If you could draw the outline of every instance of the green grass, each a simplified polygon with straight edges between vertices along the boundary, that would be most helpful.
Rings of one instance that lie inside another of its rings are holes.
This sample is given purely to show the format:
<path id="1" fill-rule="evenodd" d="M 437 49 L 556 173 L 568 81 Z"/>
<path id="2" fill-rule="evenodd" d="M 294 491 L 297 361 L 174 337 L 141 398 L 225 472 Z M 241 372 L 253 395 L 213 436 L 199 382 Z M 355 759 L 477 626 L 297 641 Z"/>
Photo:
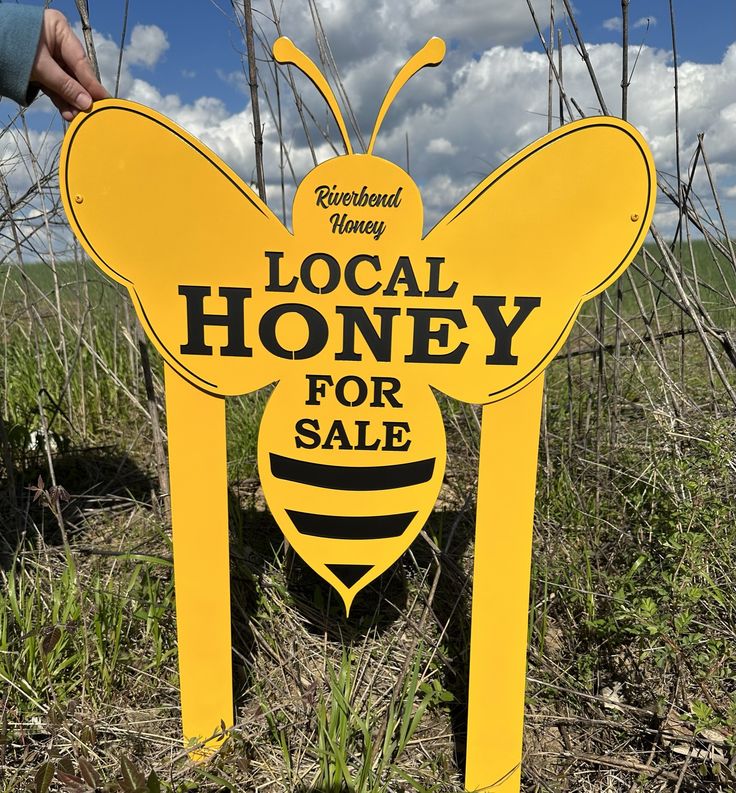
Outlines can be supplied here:
<path id="1" fill-rule="evenodd" d="M 62 264 L 63 338 L 72 375 L 67 379 L 51 274 L 43 265 L 28 267 L 25 287 L 16 267 L 6 271 L 2 313 L 6 341 L 3 360 L 5 438 L 0 503 L 9 522 L 2 532 L 0 607 L 0 791 L 90 789 L 157 792 L 282 790 L 315 793 L 461 790 L 473 539 L 472 502 L 478 459 L 479 409 L 438 396 L 445 418 L 449 460 L 441 507 L 406 556 L 357 599 L 349 621 L 330 589 L 287 551 L 258 491 L 256 457 L 258 425 L 269 390 L 227 400 L 235 673 L 238 719 L 230 739 L 211 764 L 192 766 L 180 743 L 173 585 L 166 524 L 151 493 L 154 486 L 152 438 L 135 348 L 130 343 L 130 311 L 121 290 L 89 268 Z M 567 348 L 548 369 L 538 485 L 531 601 L 524 791 L 543 791 L 658 790 L 661 779 L 681 778 L 694 789 L 730 791 L 736 720 L 736 586 L 736 511 L 734 411 L 696 333 L 679 334 L 682 314 L 638 272 L 622 288 L 622 354 L 595 355 L 596 303 L 587 304 Z M 721 271 L 703 242 L 695 245 L 702 301 L 719 326 L 733 328 L 734 316 Z M 70 492 L 70 502 L 55 500 L 45 446 L 38 438 L 42 409 L 51 426 L 51 456 L 58 484 Z M 606 297 L 605 343 L 614 346 L 616 287 Z M 664 278 L 651 260 L 638 262 L 651 280 Z M 153 353 L 155 383 L 162 404 L 161 363 Z M 714 343 L 724 370 L 733 383 L 733 369 Z M 88 323 L 85 278 L 95 320 Z M 660 341 L 643 340 L 648 328 Z"/>
<path id="2" fill-rule="evenodd" d="M 29 717 L 39 712 L 63 711 L 74 699 L 81 698 L 94 710 L 120 694 L 121 682 L 137 669 L 142 674 L 159 674 L 170 664 L 174 653 L 171 631 L 173 589 L 168 562 L 129 560 L 126 555 L 117 556 L 114 568 L 97 564 L 81 573 L 72 555 L 62 556 L 49 552 L 42 557 L 22 556 L 3 576 L 3 590 L 0 594 L 0 679 L 9 687 L 6 703 L 20 717 Z"/>

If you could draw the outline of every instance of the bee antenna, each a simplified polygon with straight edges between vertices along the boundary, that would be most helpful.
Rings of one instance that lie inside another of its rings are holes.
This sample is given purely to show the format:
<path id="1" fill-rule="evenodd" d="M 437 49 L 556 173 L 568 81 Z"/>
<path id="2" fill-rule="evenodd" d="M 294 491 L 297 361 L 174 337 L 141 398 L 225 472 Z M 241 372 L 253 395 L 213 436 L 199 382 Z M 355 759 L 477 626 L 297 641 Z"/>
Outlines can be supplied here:
<path id="1" fill-rule="evenodd" d="M 273 54 L 276 61 L 282 64 L 293 64 L 298 68 L 310 79 L 326 100 L 335 118 L 341 133 L 348 155 L 352 155 L 353 151 L 343 117 L 333 92 L 325 78 L 311 59 L 302 51 L 287 37 L 281 36 L 273 43 Z"/>
<path id="2" fill-rule="evenodd" d="M 395 77 L 385 96 L 378 114 L 366 154 L 372 154 L 377 135 L 389 107 L 401 89 L 413 75 L 426 66 L 436 66 L 443 60 L 446 50 L 444 41 L 437 37 L 431 37 L 419 51 L 412 56 Z"/>

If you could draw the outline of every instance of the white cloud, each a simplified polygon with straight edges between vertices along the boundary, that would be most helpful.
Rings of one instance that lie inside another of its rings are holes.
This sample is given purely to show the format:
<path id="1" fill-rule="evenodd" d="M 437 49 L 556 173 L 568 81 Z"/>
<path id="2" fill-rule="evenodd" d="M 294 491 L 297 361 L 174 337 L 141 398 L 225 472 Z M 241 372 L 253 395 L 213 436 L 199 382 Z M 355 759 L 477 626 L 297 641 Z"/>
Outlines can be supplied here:
<path id="1" fill-rule="evenodd" d="M 242 68 L 237 70 L 227 72 L 221 69 L 216 69 L 216 76 L 225 83 L 233 87 L 241 93 L 244 94 L 249 90 L 248 84 Z"/>
<path id="2" fill-rule="evenodd" d="M 138 25 L 133 28 L 129 42 L 124 50 L 124 59 L 131 65 L 141 65 L 152 68 L 157 64 L 162 56 L 169 49 L 169 43 L 165 32 L 159 27 L 155 25 Z"/>
<path id="3" fill-rule="evenodd" d="M 653 27 L 657 25 L 657 18 L 653 16 L 648 16 L 639 18 L 633 25 L 634 28 L 642 28 Z"/>
<path id="4" fill-rule="evenodd" d="M 506 0 L 328 0 L 319 3 L 320 20 L 339 66 L 374 57 L 378 51 L 396 48 L 417 48 L 432 35 L 439 35 L 464 47 L 486 47 L 498 44 L 512 45 L 521 44 L 536 35 L 526 2 L 510 2 Z M 303 47 L 306 42 L 314 42 L 314 26 L 307 4 L 299 0 L 285 0 L 280 11 L 284 32 Z M 532 0 L 539 20 L 544 24 L 549 16 L 549 0 Z"/>
<path id="5" fill-rule="evenodd" d="M 622 18 L 619 16 L 614 16 L 603 21 L 602 26 L 605 30 L 616 32 L 621 32 L 623 28 Z M 634 29 L 653 27 L 657 24 L 657 19 L 653 16 L 646 16 L 638 19 L 630 26 Z"/>
<path id="6" fill-rule="evenodd" d="M 457 153 L 457 148 L 449 141 L 445 138 L 439 137 L 441 138 L 433 138 L 427 145 L 426 150 L 428 154 L 443 154 L 452 155 Z"/>
<path id="7" fill-rule="evenodd" d="M 458 14 L 459 0 L 441 4 L 439 0 L 404 0 L 390 4 L 388 0 L 323 0 L 321 18 L 364 139 L 369 137 L 381 101 L 393 76 L 430 33 L 440 32 L 449 40 L 445 63 L 422 71 L 412 79 L 393 104 L 378 135 L 376 154 L 405 166 L 408 132 L 412 176 L 422 190 L 427 228 L 457 203 L 476 183 L 508 157 L 547 130 L 547 57 L 518 46 L 532 34 L 526 5 L 499 0 L 462 3 L 463 14 Z M 143 79 L 135 72 L 138 65 L 153 68 L 167 50 L 165 33 L 148 25 L 130 39 L 138 49 L 124 58 L 119 94 L 156 108 L 202 139 L 250 184 L 254 178 L 253 130 L 248 94 L 243 95 L 242 106 L 233 112 L 217 96 L 204 96 L 186 103 L 176 94 L 165 94 L 156 85 L 155 72 Z M 684 173 L 697 143 L 697 133 L 704 132 L 709 160 L 729 212 L 736 213 L 736 148 L 732 143 L 736 120 L 736 43 L 718 64 L 681 63 L 679 72 L 681 154 Z M 664 173 L 675 172 L 673 70 L 670 52 L 643 46 L 640 52 L 629 93 L 629 117 L 649 141 L 658 168 Z M 285 191 L 288 216 L 295 185 L 313 166 L 313 158 L 283 69 L 280 90 L 284 132 L 283 149 L 265 96 L 267 91 L 275 110 L 275 87 L 266 79 L 260 90 L 268 200 L 281 215 L 280 156 L 288 157 L 295 174 L 285 162 Z M 327 130 L 341 153 L 335 124 L 322 99 L 304 76 L 294 70 L 296 85 L 309 111 L 306 118 L 318 162 L 336 154 L 317 127 Z M 589 51 L 611 114 L 620 110 L 621 49 L 618 43 L 590 45 Z M 563 52 L 566 91 L 588 115 L 600 111 L 585 66 L 574 47 L 566 46 Z M 304 5 L 287 0 L 284 4 L 284 31 L 320 64 L 311 21 Z M 111 37 L 96 35 L 97 49 L 105 83 L 113 86 L 119 54 Z M 242 72 L 234 61 L 232 70 L 221 73 L 223 79 L 243 82 Z M 672 211 L 661 200 L 658 220 L 671 223 Z M 708 193 L 704 174 L 697 175 L 695 190 Z M 540 22 L 547 19 L 548 3 L 539 0 Z M 192 52 L 185 68 L 204 68 Z M 262 79 L 269 74 L 265 60 L 258 62 Z M 152 42 L 149 54 L 143 54 L 145 40 Z M 265 36 L 275 37 L 275 32 L 264 26 Z"/>

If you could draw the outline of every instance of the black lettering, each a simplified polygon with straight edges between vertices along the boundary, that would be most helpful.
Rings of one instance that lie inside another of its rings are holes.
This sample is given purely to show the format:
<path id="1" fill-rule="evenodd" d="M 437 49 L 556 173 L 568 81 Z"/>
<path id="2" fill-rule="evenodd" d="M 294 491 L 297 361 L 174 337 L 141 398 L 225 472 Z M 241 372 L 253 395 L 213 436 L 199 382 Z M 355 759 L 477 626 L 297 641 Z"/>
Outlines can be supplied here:
<path id="1" fill-rule="evenodd" d="M 383 423 L 385 430 L 385 442 L 383 450 L 388 451 L 407 451 L 411 444 L 411 440 L 407 438 L 404 442 L 403 432 L 409 433 L 410 429 L 408 422 L 397 422 L 389 421 Z"/>
<path id="2" fill-rule="evenodd" d="M 356 420 L 355 424 L 358 430 L 358 436 L 357 441 L 354 447 L 355 450 L 375 450 L 379 448 L 381 440 L 377 439 L 370 444 L 367 443 L 367 429 L 370 424 L 370 422 L 366 420 Z"/>
<path id="3" fill-rule="evenodd" d="M 347 406 L 354 407 L 364 403 L 368 394 L 368 387 L 366 382 L 360 377 L 351 375 L 347 375 L 339 379 L 335 386 L 335 395 L 340 404 Z M 353 384 L 358 388 L 354 399 L 349 399 L 346 393 L 346 389 L 349 384 Z"/>
<path id="4" fill-rule="evenodd" d="M 294 292 L 298 281 L 297 277 L 293 276 L 291 280 L 288 284 L 280 284 L 280 262 L 284 255 L 283 252 L 266 251 L 265 254 L 269 262 L 269 281 L 264 291 L 277 292 Z"/>
<path id="5" fill-rule="evenodd" d="M 371 287 L 361 287 L 358 283 L 356 277 L 356 272 L 358 264 L 365 262 L 372 265 L 375 271 L 380 271 L 381 267 L 379 257 L 372 255 L 360 254 L 351 258 L 347 263 L 345 269 L 345 282 L 349 290 L 356 295 L 370 295 L 376 292 L 380 287 L 380 282 L 376 281 Z"/>
<path id="6" fill-rule="evenodd" d="M 394 407 L 400 408 L 404 405 L 396 399 L 395 395 L 400 388 L 400 382 L 397 378 L 377 376 L 371 378 L 374 387 L 373 400 L 370 404 L 371 407 L 385 407 L 384 398 Z"/>
<path id="7" fill-rule="evenodd" d="M 321 398 L 326 395 L 326 385 L 333 385 L 333 378 L 329 375 L 307 374 L 306 376 L 308 383 L 308 398 L 305 405 L 316 405 L 320 404 Z"/>
<path id="8" fill-rule="evenodd" d="M 433 319 L 446 319 L 460 329 L 464 329 L 467 325 L 463 313 L 460 309 L 407 309 L 407 315 L 413 316 L 414 322 L 412 353 L 404 358 L 405 362 L 420 363 L 443 363 L 452 364 L 461 362 L 468 347 L 468 343 L 462 342 L 452 351 L 445 353 L 430 353 L 429 348 L 430 341 L 435 340 L 441 347 L 447 347 L 449 342 L 449 322 L 442 322 L 434 331 L 429 327 Z"/>
<path id="9" fill-rule="evenodd" d="M 475 296 L 472 303 L 478 307 L 495 339 L 495 348 L 493 354 L 486 356 L 486 365 L 516 365 L 519 358 L 511 353 L 511 345 L 513 337 L 523 323 L 534 309 L 541 305 L 541 297 L 516 297 L 513 303 L 518 309 L 511 321 L 507 325 L 500 311 L 500 307 L 506 304 L 506 298 L 502 296 Z"/>
<path id="10" fill-rule="evenodd" d="M 411 262 L 408 256 L 400 256 L 383 294 L 386 296 L 397 296 L 396 286 L 401 283 L 406 287 L 403 294 L 408 297 L 417 297 L 422 296 L 413 269 Z"/>
<path id="11" fill-rule="evenodd" d="M 296 448 L 314 449 L 318 447 L 321 439 L 319 433 L 319 422 L 315 419 L 304 418 L 296 421 L 295 429 L 298 434 L 295 437 Z"/>
<path id="12" fill-rule="evenodd" d="M 401 313 L 399 308 L 378 307 L 373 309 L 373 315 L 380 317 L 380 331 L 377 332 L 364 307 L 337 306 L 335 312 L 343 316 L 343 343 L 342 350 L 335 355 L 335 360 L 352 361 L 359 361 L 363 359 L 362 353 L 358 353 L 355 348 L 355 330 L 358 329 L 375 360 L 385 362 L 390 361 L 391 357 L 393 318 Z"/>
<path id="13" fill-rule="evenodd" d="M 322 445 L 322 449 L 334 449 L 333 443 L 338 443 L 338 449 L 345 450 L 352 450 L 353 446 L 351 445 L 343 423 L 340 419 L 335 419 Z"/>
<path id="14" fill-rule="evenodd" d="M 259 336 L 264 347 L 271 353 L 280 358 L 295 360 L 303 360 L 319 354 L 324 348 L 328 339 L 328 326 L 326 320 L 315 308 L 302 304 L 281 304 L 271 308 L 263 315 L 259 324 Z M 281 317 L 289 313 L 293 313 L 302 317 L 306 322 L 308 333 L 308 339 L 300 350 L 288 350 L 281 345 L 276 336 L 276 324 Z"/>
<path id="15" fill-rule="evenodd" d="M 321 185 L 315 188 L 316 200 L 316 205 L 326 209 L 329 205 L 325 202 L 330 191 L 329 186 L 325 185 Z"/>
<path id="16" fill-rule="evenodd" d="M 327 294 L 333 291 L 338 286 L 340 279 L 340 267 L 336 259 L 331 255 L 324 253 L 314 253 L 305 258 L 302 264 L 300 273 L 302 281 L 307 290 L 315 294 Z M 313 265 L 319 261 L 323 261 L 327 266 L 327 280 L 324 286 L 317 286 L 312 277 L 312 273 Z"/>
<path id="17" fill-rule="evenodd" d="M 180 346 L 180 353 L 194 355 L 213 355 L 212 346 L 206 344 L 204 338 L 204 326 L 226 326 L 228 343 L 219 349 L 222 356 L 243 357 L 252 357 L 252 348 L 245 346 L 245 332 L 244 301 L 251 296 L 251 289 L 243 287 L 219 287 L 218 294 L 226 299 L 227 311 L 226 315 L 205 313 L 204 308 L 204 298 L 211 294 L 211 288 L 204 286 L 180 285 L 177 292 L 186 298 L 187 336 L 187 343 Z"/>
<path id="18" fill-rule="evenodd" d="M 427 257 L 427 261 L 430 267 L 429 276 L 429 287 L 425 294 L 426 297 L 453 297 L 458 286 L 458 282 L 454 281 L 450 286 L 441 291 L 439 284 L 440 278 L 440 265 L 445 261 L 445 257 Z"/>
<path id="19" fill-rule="evenodd" d="M 401 203 L 400 197 L 404 187 L 399 187 L 396 192 L 389 197 L 385 205 L 388 207 L 398 208 Z"/>
<path id="20" fill-rule="evenodd" d="M 347 213 L 341 213 L 343 214 L 335 213 L 330 216 L 330 222 L 332 225 L 332 234 L 341 234 L 345 233 L 345 228 L 347 221 Z"/>

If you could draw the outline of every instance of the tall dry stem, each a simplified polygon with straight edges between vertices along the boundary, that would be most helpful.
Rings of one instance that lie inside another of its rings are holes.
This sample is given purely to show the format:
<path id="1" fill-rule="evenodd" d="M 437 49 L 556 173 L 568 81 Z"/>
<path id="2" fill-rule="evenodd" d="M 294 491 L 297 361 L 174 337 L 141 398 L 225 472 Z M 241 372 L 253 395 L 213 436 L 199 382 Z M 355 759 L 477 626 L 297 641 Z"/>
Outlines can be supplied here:
<path id="1" fill-rule="evenodd" d="M 253 120 L 253 133 L 254 137 L 257 183 L 260 197 L 262 201 L 266 202 L 266 189 L 263 162 L 263 131 L 261 123 L 258 95 L 258 81 L 253 26 L 252 7 L 251 0 L 243 0 L 243 11 L 244 17 L 248 72 L 248 82 L 250 91 L 251 109 Z"/>

